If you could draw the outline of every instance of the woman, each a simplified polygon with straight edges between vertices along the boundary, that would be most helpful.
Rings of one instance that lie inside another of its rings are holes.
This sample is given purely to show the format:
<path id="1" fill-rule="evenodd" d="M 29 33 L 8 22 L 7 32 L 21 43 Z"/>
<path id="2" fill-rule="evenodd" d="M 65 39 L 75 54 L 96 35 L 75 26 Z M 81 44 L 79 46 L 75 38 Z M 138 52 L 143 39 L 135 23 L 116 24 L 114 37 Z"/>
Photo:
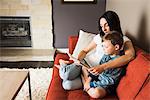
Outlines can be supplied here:
<path id="1" fill-rule="evenodd" d="M 124 50 L 124 55 L 121 56 L 112 61 L 110 61 L 106 63 L 99 65 L 99 60 L 100 62 L 101 57 L 104 53 L 102 47 L 102 43 L 101 41 L 103 36 L 111 31 L 115 30 L 116 31 L 120 32 L 123 35 L 120 24 L 120 21 L 118 16 L 115 12 L 111 11 L 107 11 L 100 17 L 99 22 L 99 26 L 100 34 L 96 35 L 91 43 L 79 53 L 78 58 L 80 60 L 84 59 L 84 58 L 88 52 L 95 48 L 96 48 L 96 51 L 94 56 L 92 57 L 91 55 L 91 62 L 89 63 L 94 63 L 96 64 L 92 67 L 88 69 L 89 72 L 95 74 L 99 74 L 105 70 L 110 68 L 114 68 L 121 67 L 126 64 L 133 59 L 134 59 L 135 53 L 132 43 L 126 36 L 123 36 L 124 41 L 123 52 Z M 87 83 L 86 80 L 88 77 L 88 73 L 85 71 L 83 71 L 83 75 L 82 79 L 84 84 L 84 89 L 91 97 L 96 98 L 100 98 L 104 97 L 107 93 L 107 91 L 103 88 L 98 88 L 94 89 L 94 90 L 89 87 L 86 83 Z"/>

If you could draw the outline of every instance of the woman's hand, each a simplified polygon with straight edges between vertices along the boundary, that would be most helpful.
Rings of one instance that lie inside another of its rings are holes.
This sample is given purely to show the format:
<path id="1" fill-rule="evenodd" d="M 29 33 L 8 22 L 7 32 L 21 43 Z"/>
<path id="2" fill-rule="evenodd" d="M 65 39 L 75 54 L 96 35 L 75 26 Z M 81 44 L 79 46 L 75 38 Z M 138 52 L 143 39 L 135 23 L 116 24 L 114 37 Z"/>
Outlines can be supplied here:
<path id="1" fill-rule="evenodd" d="M 100 66 L 96 66 L 88 69 L 89 72 L 95 75 L 98 75 L 104 71 L 104 70 L 103 66 L 99 65 Z"/>
<path id="2" fill-rule="evenodd" d="M 84 48 L 78 55 L 78 60 L 80 60 L 80 61 L 84 59 L 87 53 L 94 49 L 95 47 L 96 49 L 96 44 L 93 40 L 89 45 Z"/>

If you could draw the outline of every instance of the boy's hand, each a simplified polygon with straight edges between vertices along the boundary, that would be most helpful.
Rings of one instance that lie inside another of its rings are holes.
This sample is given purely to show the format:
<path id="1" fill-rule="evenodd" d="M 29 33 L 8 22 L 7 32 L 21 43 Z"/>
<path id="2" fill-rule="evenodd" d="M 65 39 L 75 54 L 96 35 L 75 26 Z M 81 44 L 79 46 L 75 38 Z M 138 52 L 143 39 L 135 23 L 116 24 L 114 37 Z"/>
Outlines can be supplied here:
<path id="1" fill-rule="evenodd" d="M 88 71 L 93 74 L 96 75 L 97 75 L 103 72 L 104 70 L 104 68 L 100 66 L 94 66 L 96 67 L 89 68 Z"/>

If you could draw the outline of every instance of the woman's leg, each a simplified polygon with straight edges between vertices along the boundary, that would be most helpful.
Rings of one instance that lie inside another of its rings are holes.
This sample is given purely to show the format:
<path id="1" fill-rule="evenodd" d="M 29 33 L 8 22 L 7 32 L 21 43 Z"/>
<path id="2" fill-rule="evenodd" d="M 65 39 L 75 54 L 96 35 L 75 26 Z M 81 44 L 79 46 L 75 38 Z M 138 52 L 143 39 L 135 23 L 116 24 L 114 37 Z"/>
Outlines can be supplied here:
<path id="1" fill-rule="evenodd" d="M 78 89 L 82 88 L 82 82 L 80 77 L 77 78 L 73 80 L 69 80 L 63 81 L 62 85 L 65 90 L 71 90 Z"/>
<path id="2" fill-rule="evenodd" d="M 98 87 L 94 88 L 90 88 L 87 92 L 92 98 L 104 98 L 102 97 L 106 96 L 107 93 L 105 89 Z"/>
<path id="3" fill-rule="evenodd" d="M 61 65 L 55 65 L 59 70 L 59 74 L 61 78 L 62 79 L 66 80 L 68 76 L 67 77 L 67 73 L 70 71 L 65 69 L 67 68 L 66 67 L 68 63 L 69 65 L 69 61 L 61 59 L 60 58 L 59 63 Z"/>
<path id="4" fill-rule="evenodd" d="M 83 68 L 79 65 L 77 65 L 73 63 L 69 65 L 67 65 L 64 67 L 60 67 L 59 72 L 60 77 L 65 81 L 66 80 L 73 80 L 80 76 L 81 74 L 81 68 Z"/>

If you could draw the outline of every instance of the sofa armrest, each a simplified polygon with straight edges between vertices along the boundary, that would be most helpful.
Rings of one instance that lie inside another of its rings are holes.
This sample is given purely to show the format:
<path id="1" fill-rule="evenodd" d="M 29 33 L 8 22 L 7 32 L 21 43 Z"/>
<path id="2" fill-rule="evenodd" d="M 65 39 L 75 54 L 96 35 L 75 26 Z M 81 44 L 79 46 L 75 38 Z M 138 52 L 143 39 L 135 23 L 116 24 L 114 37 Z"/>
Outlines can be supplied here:
<path id="1" fill-rule="evenodd" d="M 73 54 L 73 52 L 75 48 L 76 44 L 78 40 L 78 36 L 69 36 L 68 43 L 69 53 L 72 54 Z"/>
<path id="2" fill-rule="evenodd" d="M 139 93 L 145 82 L 145 79 L 146 81 L 148 74 L 149 76 L 150 61 L 144 56 L 142 52 L 138 54 L 134 60 L 130 61 L 130 62 L 127 67 L 126 69 L 126 73 L 125 76 L 123 76 L 119 83 L 118 87 L 117 88 L 117 92 L 119 99 L 123 100 L 121 99 L 125 98 L 128 100 L 132 100 L 135 99 L 135 98 Z"/>

